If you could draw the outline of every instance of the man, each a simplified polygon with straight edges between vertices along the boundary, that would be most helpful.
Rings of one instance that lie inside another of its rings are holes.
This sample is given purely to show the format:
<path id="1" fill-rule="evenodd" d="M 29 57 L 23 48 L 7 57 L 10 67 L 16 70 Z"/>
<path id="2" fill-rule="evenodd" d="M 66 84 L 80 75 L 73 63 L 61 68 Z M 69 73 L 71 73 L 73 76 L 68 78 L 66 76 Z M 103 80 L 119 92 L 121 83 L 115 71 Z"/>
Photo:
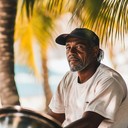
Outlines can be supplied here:
<path id="1" fill-rule="evenodd" d="M 56 92 L 51 101 L 49 107 L 50 108 L 48 114 L 60 122 L 64 128 L 109 128 L 113 128 L 115 124 L 115 128 L 127 128 L 127 126 L 123 125 L 123 120 L 118 126 L 117 124 L 121 118 L 115 118 L 121 116 L 117 114 L 121 114 L 125 112 L 122 111 L 122 106 L 126 100 L 127 94 L 127 90 L 126 85 L 121 75 L 112 69 L 100 63 L 103 55 L 103 51 L 99 47 L 99 39 L 97 35 L 92 31 L 88 29 L 84 28 L 77 28 L 69 34 L 62 34 L 56 38 L 56 43 L 66 46 L 66 52 L 67 58 L 71 71 L 67 72 L 61 81 L 58 87 Z"/>

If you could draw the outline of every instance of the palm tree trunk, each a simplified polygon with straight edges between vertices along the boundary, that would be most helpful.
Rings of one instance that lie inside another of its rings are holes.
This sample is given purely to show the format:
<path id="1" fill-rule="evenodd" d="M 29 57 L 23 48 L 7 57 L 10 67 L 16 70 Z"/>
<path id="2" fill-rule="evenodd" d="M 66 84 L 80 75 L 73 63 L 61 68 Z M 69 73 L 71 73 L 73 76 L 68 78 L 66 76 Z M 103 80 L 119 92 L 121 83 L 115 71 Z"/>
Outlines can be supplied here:
<path id="1" fill-rule="evenodd" d="M 20 104 L 19 100 L 19 96 L 16 87 L 14 77 L 14 51 L 13 46 L 14 38 L 13 40 L 14 32 L 15 20 L 17 4 L 17 0 L 0 0 L 0 92 L 1 102 L 3 106 L 12 105 L 18 105 Z"/>
<path id="2" fill-rule="evenodd" d="M 42 67 L 43 65 L 43 86 L 46 99 L 46 106 L 45 111 L 49 110 L 48 109 L 48 106 L 52 96 L 52 92 L 48 81 L 48 73 L 47 62 L 47 58 L 46 51 L 43 55 L 42 59 L 43 63 Z"/>

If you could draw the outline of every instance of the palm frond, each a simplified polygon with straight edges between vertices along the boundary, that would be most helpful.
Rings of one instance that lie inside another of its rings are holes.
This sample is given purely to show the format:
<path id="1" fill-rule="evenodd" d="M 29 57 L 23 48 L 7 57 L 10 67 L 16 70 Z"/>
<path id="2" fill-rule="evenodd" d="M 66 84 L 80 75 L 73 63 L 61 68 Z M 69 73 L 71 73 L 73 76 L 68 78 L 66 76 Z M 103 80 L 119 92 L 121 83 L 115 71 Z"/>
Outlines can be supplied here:
<path id="1" fill-rule="evenodd" d="M 47 3 L 46 8 L 47 10 L 52 12 L 53 14 L 53 15 L 57 16 L 55 15 L 61 14 L 63 7 L 65 1 L 63 0 L 49 0 Z"/>
<path id="2" fill-rule="evenodd" d="M 128 32 L 128 11 L 128 1 L 126 0 L 88 0 L 75 0 L 72 11 L 73 14 L 72 19 L 72 21 L 74 17 L 80 19 L 81 23 L 81 27 L 84 26 L 95 30 L 102 38 L 102 42 L 104 38 L 106 42 L 108 38 L 111 38 L 111 42 L 112 42 L 117 38 L 121 38 L 123 42 L 124 34 Z"/>
<path id="3" fill-rule="evenodd" d="M 38 75 L 39 74 L 35 62 L 33 44 L 33 39 L 41 46 L 41 50 L 40 51 L 42 56 L 46 54 L 45 51 L 46 53 L 47 48 L 50 43 L 48 41 L 51 37 L 51 31 L 53 28 L 53 23 L 52 14 L 51 16 L 47 13 L 42 12 L 44 11 L 43 8 L 40 7 L 44 5 L 40 5 L 36 4 L 35 8 L 34 6 L 33 14 L 29 20 L 28 19 L 26 15 L 22 16 L 23 15 L 18 15 L 16 22 L 15 33 L 15 40 L 20 40 L 19 53 L 19 58 L 22 58 L 17 62 L 21 64 L 25 64 L 34 69 L 34 73 Z M 26 12 L 25 7 L 23 11 L 22 13 L 24 13 L 25 10 Z M 23 57 L 24 59 L 21 62 L 21 60 Z"/>
<path id="4" fill-rule="evenodd" d="M 33 10 L 35 2 L 39 0 L 22 0 L 22 10 L 25 6 L 27 16 L 28 18 L 33 14 Z M 22 11 L 21 10 L 21 12 L 22 12 Z"/>

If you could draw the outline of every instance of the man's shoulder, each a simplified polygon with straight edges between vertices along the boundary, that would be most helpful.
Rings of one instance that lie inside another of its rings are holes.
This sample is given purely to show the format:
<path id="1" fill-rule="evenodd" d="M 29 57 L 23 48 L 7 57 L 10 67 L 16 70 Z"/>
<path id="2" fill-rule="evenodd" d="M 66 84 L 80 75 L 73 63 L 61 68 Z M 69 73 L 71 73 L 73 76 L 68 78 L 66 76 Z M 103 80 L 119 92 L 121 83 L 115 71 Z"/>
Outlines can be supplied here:
<path id="1" fill-rule="evenodd" d="M 121 75 L 122 74 L 120 74 L 115 70 L 103 64 L 102 63 L 99 67 L 98 72 L 96 75 L 96 78 L 101 81 L 104 82 L 104 81 L 107 82 L 111 82 L 109 81 L 114 82 L 115 82 L 122 85 L 122 84 L 126 86 L 126 85 L 125 81 Z"/>
<path id="2" fill-rule="evenodd" d="M 66 73 L 63 78 L 63 79 L 68 80 L 68 79 L 72 79 L 76 78 L 77 74 L 78 73 L 74 72 L 69 71 L 67 72 Z"/>
<path id="3" fill-rule="evenodd" d="M 116 75 L 117 76 L 121 77 L 121 74 L 114 69 L 104 64 L 100 64 L 99 68 L 99 72 L 105 74 L 103 75 L 107 75 L 111 77 Z"/>
<path id="4" fill-rule="evenodd" d="M 102 63 L 101 63 L 99 67 L 102 69 L 106 70 L 115 71 L 114 69 Z"/>
<path id="5" fill-rule="evenodd" d="M 120 74 L 115 70 L 103 64 L 101 64 L 99 68 L 99 72 L 98 73 L 97 78 L 101 80 L 100 81 L 104 82 L 108 83 L 106 82 L 111 82 L 116 83 L 116 87 L 117 85 L 117 84 L 121 86 L 121 87 L 124 86 L 126 90 L 126 85 L 125 81 L 121 75 L 122 74 Z"/>
<path id="6" fill-rule="evenodd" d="M 74 83 L 77 77 L 77 73 L 75 72 L 68 71 L 64 76 L 62 80 L 62 82 L 66 85 L 64 86 L 68 86 L 72 84 L 70 83 Z"/>

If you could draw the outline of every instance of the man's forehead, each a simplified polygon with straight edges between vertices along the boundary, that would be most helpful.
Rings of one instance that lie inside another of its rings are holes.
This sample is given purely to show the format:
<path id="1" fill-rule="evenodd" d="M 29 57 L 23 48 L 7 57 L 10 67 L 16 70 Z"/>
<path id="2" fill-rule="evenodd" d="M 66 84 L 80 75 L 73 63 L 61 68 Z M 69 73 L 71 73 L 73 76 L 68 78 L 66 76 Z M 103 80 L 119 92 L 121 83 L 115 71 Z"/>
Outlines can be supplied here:
<path id="1" fill-rule="evenodd" d="M 73 42 L 76 43 L 87 44 L 87 42 L 89 41 L 78 38 L 71 37 L 67 39 L 66 42 L 67 43 Z"/>

